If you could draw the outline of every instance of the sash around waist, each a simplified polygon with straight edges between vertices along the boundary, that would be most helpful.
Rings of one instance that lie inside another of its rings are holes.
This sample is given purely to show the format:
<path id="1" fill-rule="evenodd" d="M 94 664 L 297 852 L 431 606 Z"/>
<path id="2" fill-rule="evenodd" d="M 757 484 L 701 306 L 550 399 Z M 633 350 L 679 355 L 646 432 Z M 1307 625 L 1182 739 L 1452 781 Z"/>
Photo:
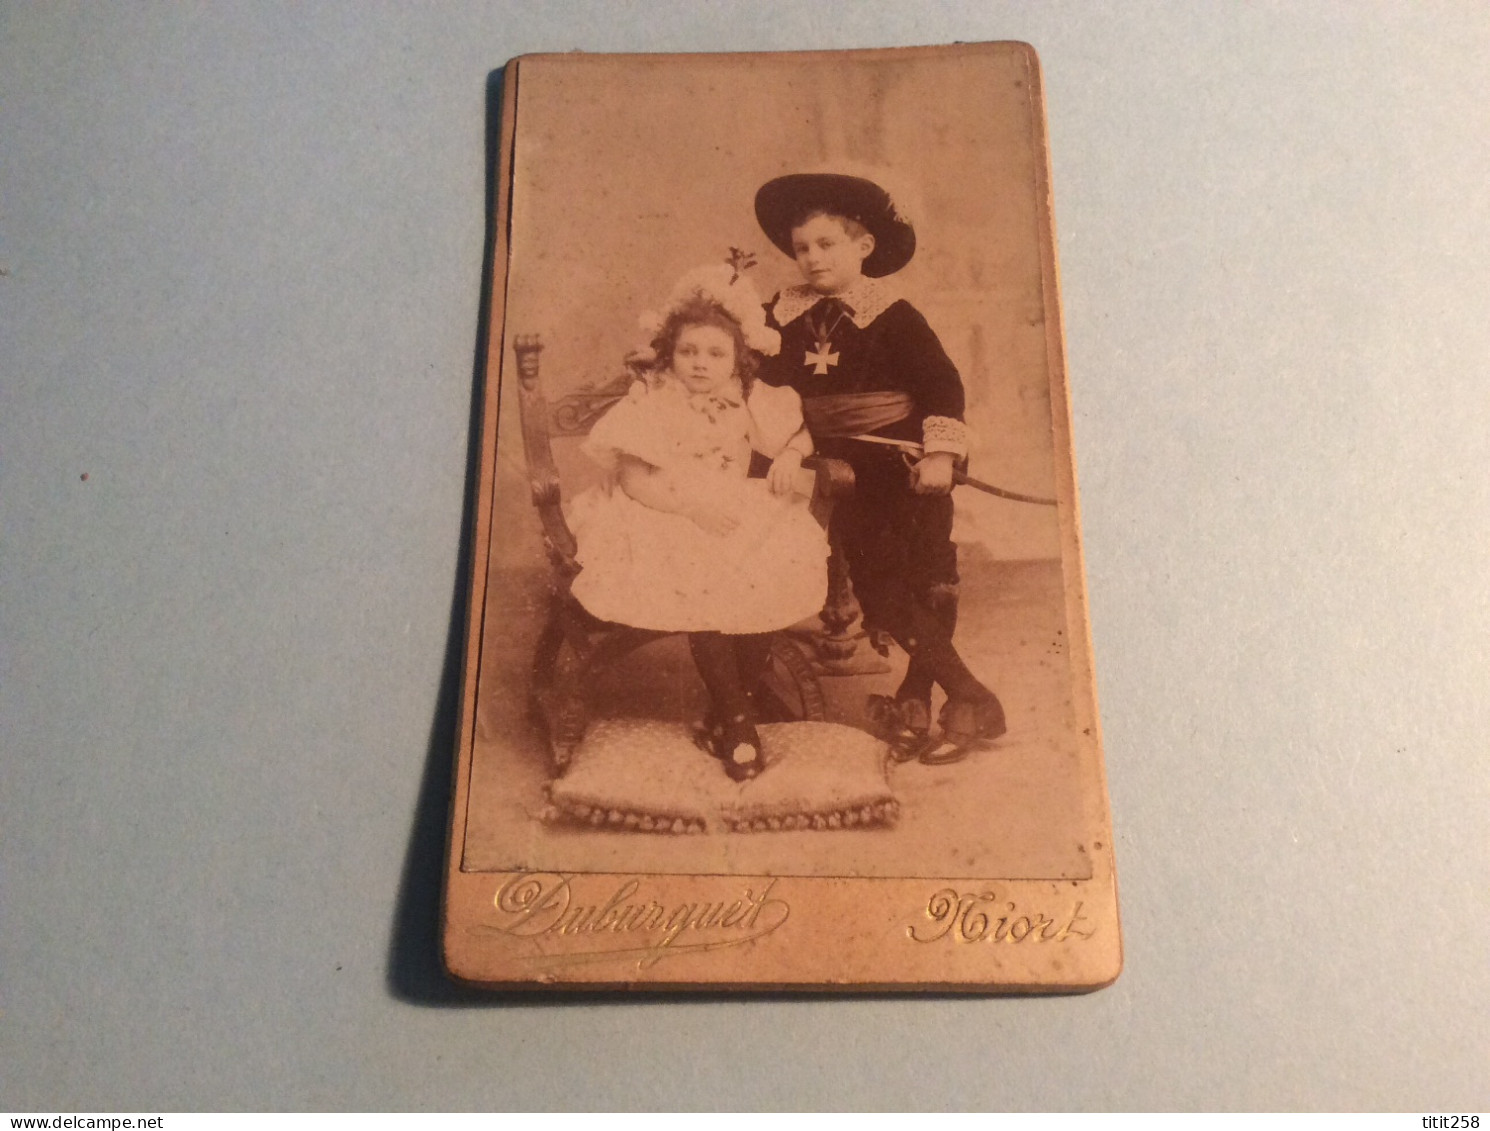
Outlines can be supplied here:
<path id="1" fill-rule="evenodd" d="M 899 391 L 886 391 L 827 395 L 803 398 L 803 417 L 814 438 L 846 437 L 875 431 L 905 419 L 915 412 L 915 400 L 907 393 Z"/>

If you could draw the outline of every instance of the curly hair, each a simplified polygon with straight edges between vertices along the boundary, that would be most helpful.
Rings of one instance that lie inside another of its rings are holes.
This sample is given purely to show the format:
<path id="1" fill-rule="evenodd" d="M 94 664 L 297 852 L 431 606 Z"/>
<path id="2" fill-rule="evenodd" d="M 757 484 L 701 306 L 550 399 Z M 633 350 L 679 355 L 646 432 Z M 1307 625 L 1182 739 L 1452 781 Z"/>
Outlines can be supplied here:
<path id="1" fill-rule="evenodd" d="M 655 365 L 658 372 L 670 369 L 673 362 L 673 354 L 679 337 L 685 329 L 694 326 L 712 326 L 723 330 L 730 335 L 735 351 L 735 375 L 740 381 L 743 391 L 748 393 L 755 379 L 758 367 L 758 354 L 747 345 L 740 323 L 719 304 L 702 297 L 696 297 L 680 305 L 668 313 L 661 328 L 650 344 L 656 358 Z"/>

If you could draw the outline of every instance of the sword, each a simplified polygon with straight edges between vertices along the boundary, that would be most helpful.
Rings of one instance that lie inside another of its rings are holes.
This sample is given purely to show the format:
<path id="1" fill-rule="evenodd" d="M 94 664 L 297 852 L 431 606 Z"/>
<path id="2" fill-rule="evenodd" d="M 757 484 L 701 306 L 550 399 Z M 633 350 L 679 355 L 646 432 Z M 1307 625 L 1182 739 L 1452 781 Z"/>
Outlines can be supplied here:
<path id="1" fill-rule="evenodd" d="M 954 484 L 968 486 L 988 494 L 1013 501 L 1049 506 L 1058 506 L 1056 499 L 1029 495 L 1007 490 L 972 477 L 954 467 Z M 921 458 L 925 455 L 923 445 L 911 441 L 894 439 L 867 434 L 859 434 L 845 437 L 852 440 L 880 444 L 897 448 L 910 464 L 910 457 Z"/>

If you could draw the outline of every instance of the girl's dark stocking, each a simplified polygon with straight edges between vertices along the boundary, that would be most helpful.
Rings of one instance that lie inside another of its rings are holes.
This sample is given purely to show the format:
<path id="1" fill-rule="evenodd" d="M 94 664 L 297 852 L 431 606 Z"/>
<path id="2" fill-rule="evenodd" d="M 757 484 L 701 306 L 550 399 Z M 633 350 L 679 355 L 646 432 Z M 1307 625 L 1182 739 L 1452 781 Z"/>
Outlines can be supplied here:
<path id="1" fill-rule="evenodd" d="M 724 761 L 727 773 L 737 781 L 755 776 L 763 767 L 760 739 L 755 727 L 755 713 L 750 697 L 742 680 L 733 637 L 717 632 L 695 632 L 689 634 L 690 648 L 697 668 L 710 697 L 713 712 L 714 752 Z"/>
<path id="2" fill-rule="evenodd" d="M 696 667 L 707 690 L 714 710 L 720 721 L 751 715 L 751 707 L 740 673 L 731 637 L 720 632 L 690 632 L 689 644 Z"/>
<path id="3" fill-rule="evenodd" d="M 732 642 L 740 683 L 746 694 L 753 697 L 767 669 L 770 659 L 772 640 L 771 634 L 739 634 L 726 638 Z"/>

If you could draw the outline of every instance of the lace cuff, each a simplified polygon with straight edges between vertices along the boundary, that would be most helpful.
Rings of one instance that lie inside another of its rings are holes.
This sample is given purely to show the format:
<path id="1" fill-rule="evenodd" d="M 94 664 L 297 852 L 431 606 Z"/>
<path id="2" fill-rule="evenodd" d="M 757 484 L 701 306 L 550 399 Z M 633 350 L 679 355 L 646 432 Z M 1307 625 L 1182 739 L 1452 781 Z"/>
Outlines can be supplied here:
<path id="1" fill-rule="evenodd" d="M 923 422 L 923 445 L 925 453 L 948 452 L 961 459 L 966 457 L 968 448 L 966 424 L 954 418 L 941 416 L 927 416 Z"/>

